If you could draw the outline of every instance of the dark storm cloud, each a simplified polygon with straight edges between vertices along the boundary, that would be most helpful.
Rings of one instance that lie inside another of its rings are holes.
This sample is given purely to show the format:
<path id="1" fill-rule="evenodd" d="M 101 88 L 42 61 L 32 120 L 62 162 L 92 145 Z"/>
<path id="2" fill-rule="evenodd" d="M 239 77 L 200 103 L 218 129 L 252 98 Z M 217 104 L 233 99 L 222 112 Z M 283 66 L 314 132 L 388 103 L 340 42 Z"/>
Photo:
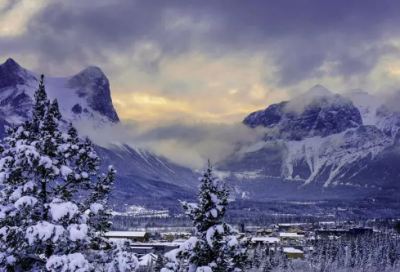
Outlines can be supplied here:
<path id="1" fill-rule="evenodd" d="M 123 51 L 128 50 L 141 41 L 154 41 L 163 48 L 162 52 L 170 54 L 181 53 L 188 49 L 185 37 L 190 36 L 190 31 L 174 35 L 166 32 L 163 19 L 169 8 L 168 1 L 134 1 L 130 0 L 102 1 L 91 2 L 87 5 L 77 0 L 62 3 L 53 1 L 29 22 L 27 34 L 22 40 L 31 41 L 30 45 L 36 47 L 45 57 L 60 61 L 70 58 L 86 60 L 88 50 L 100 58 L 104 58 L 107 50 Z M 152 62 L 143 64 L 154 65 Z"/>
<path id="2" fill-rule="evenodd" d="M 282 84 L 294 84 L 308 77 L 322 76 L 323 72 L 317 70 L 325 61 L 338 62 L 338 66 L 332 71 L 337 74 L 347 76 L 355 74 L 366 74 L 374 67 L 380 56 L 396 51 L 389 45 L 383 47 L 382 41 L 384 37 L 399 35 L 398 29 L 400 6 L 400 1 L 339 1 L 335 0 L 323 1 L 304 1 L 239 1 L 234 5 L 230 5 L 226 2 L 218 9 L 226 11 L 223 31 L 225 35 L 219 35 L 218 42 L 237 46 L 246 47 L 268 48 L 272 52 L 275 64 L 278 69 L 278 81 Z"/>
<path id="3" fill-rule="evenodd" d="M 34 50 L 46 60 L 61 61 L 72 58 L 83 62 L 87 61 L 89 52 L 105 60 L 108 49 L 123 52 L 131 49 L 136 43 L 144 40 L 154 42 L 160 46 L 162 54 L 155 60 L 143 61 L 143 66 L 157 72 L 157 65 L 164 55 L 182 54 L 195 48 L 217 57 L 232 52 L 249 51 L 268 51 L 277 69 L 276 83 L 282 85 L 292 85 L 311 77 L 319 77 L 327 74 L 346 76 L 368 74 L 382 56 L 397 52 L 394 47 L 384 43 L 387 39 L 399 36 L 400 10 L 400 0 L 365 0 L 361 1 L 331 0 L 272 1 L 258 0 L 249 1 L 233 0 L 178 1 L 144 0 L 94 1 L 89 3 L 76 0 L 66 2 L 53 1 L 29 22 L 27 34 L 12 41 L 0 41 L 0 45 L 11 50 L 16 46 L 23 50 Z M 190 16 L 195 22 L 210 21 L 213 26 L 198 39 L 193 40 L 195 33 L 189 29 L 179 29 L 179 31 L 167 31 L 164 19 L 166 14 L 171 11 L 181 16 Z M 319 68 L 327 61 L 337 64 L 331 71 L 324 71 Z"/>

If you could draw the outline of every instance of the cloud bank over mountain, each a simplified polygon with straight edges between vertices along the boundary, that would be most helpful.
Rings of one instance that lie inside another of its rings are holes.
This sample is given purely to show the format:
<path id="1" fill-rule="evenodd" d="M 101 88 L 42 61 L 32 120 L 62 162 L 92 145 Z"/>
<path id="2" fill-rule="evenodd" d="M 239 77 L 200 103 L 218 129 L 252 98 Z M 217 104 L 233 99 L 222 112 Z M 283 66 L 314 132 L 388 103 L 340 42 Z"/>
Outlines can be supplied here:
<path id="1" fill-rule="evenodd" d="M 265 129 L 251 129 L 241 123 L 229 124 L 213 124 L 207 123 L 187 122 L 153 123 L 154 124 L 131 122 L 132 123 L 125 122 L 110 126 L 93 129 L 93 123 L 89 121 L 79 121 L 74 123 L 82 134 L 90 137 L 95 143 L 108 148 L 110 144 L 121 143 L 127 144 L 134 148 L 146 150 L 158 155 L 163 156 L 180 165 L 196 169 L 202 168 L 209 158 L 213 163 L 218 163 L 226 159 L 230 156 L 240 156 L 240 151 L 244 148 L 261 139 L 265 133 Z"/>

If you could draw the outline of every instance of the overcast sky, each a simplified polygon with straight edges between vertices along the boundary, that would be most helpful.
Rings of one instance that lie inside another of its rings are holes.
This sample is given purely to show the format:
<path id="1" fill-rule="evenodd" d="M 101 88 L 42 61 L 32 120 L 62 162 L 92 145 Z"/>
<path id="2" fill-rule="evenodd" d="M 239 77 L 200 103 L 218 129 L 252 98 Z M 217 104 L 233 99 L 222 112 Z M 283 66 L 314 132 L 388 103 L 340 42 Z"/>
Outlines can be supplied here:
<path id="1" fill-rule="evenodd" d="M 99 66 L 110 79 L 114 104 L 121 118 L 145 121 L 183 119 L 210 122 L 231 122 L 240 121 L 249 113 L 285 99 L 304 91 L 319 83 L 334 92 L 340 92 L 359 87 L 367 91 L 376 93 L 399 89 L 400 67 L 399 51 L 400 47 L 400 0 L 277 0 L 203 0 L 199 1 L 177 0 L 67 0 L 0 0 L 0 59 L 11 57 L 28 69 L 51 76 L 63 76 L 75 74 L 89 65 Z"/>

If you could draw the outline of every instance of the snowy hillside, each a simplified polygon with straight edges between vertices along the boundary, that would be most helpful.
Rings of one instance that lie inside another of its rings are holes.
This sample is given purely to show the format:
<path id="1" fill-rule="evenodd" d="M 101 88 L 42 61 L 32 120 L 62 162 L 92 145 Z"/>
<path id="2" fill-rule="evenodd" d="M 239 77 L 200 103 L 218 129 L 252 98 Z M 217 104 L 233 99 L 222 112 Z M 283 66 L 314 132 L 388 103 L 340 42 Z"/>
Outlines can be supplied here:
<path id="1" fill-rule="evenodd" d="M 373 159 L 381 153 L 386 148 L 394 143 L 389 139 L 379 130 L 375 127 L 371 126 L 361 126 L 356 129 L 349 129 L 344 132 L 338 133 L 325 138 L 319 136 L 307 138 L 302 141 L 290 141 L 286 143 L 288 152 L 283 167 L 284 178 L 291 179 L 301 178 L 295 172 L 295 166 L 304 160 L 311 174 L 308 176 L 303 176 L 306 184 L 316 180 L 327 169 L 327 175 L 324 179 L 324 186 L 343 184 L 347 183 L 347 172 L 354 176 L 357 175 L 360 170 L 354 172 L 348 167 L 364 159 Z"/>
<path id="2" fill-rule="evenodd" d="M 400 109 L 397 105 L 397 102 L 400 101 L 400 93 L 395 93 L 385 99 L 376 95 L 372 95 L 359 89 L 350 91 L 348 96 L 353 102 L 355 106 L 359 109 L 363 120 L 363 125 L 371 125 L 375 126 L 382 131 L 389 137 L 396 137 L 397 133 L 400 128 Z"/>
<path id="3" fill-rule="evenodd" d="M 346 96 L 351 99 L 353 103 L 359 110 L 362 117 L 362 121 L 364 125 L 376 125 L 378 121 L 378 117 L 376 113 L 378 108 L 383 104 L 383 101 L 378 97 L 367 93 L 360 89 L 356 89 L 350 91 Z"/>
<path id="4" fill-rule="evenodd" d="M 285 193 L 285 197 L 297 194 L 297 197 L 314 197 L 340 191 L 343 197 L 353 191 L 360 195 L 389 195 L 400 190 L 400 170 L 396 162 L 400 159 L 397 144 L 398 132 L 400 128 L 400 114 L 387 105 L 383 100 L 360 90 L 354 90 L 343 96 L 331 92 L 322 86 L 317 85 L 303 95 L 292 100 L 271 105 L 267 108 L 251 114 L 243 120 L 244 124 L 254 128 L 259 126 L 269 128 L 263 140 L 245 149 L 241 160 L 229 160 L 221 165 L 221 173 L 239 184 L 246 193 L 246 197 L 279 197 L 276 193 L 265 190 L 261 192 L 259 188 L 271 185 Z"/>

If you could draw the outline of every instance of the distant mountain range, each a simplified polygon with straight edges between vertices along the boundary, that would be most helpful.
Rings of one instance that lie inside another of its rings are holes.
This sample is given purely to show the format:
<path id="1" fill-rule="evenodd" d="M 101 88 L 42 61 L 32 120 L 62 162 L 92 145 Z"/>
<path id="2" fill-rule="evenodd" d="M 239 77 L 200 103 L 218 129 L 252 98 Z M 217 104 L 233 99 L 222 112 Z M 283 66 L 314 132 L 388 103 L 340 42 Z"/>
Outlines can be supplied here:
<path id="1" fill-rule="evenodd" d="M 374 196 L 395 197 L 400 191 L 400 151 L 398 144 L 400 121 L 400 106 L 398 111 L 380 99 L 361 90 L 353 90 L 344 95 L 334 94 L 322 86 L 316 85 L 307 92 L 291 100 L 271 105 L 267 108 L 253 113 L 246 117 L 243 123 L 251 127 L 264 127 L 268 129 L 263 142 L 256 143 L 247 149 L 242 159 L 238 161 L 232 160 L 224 163 L 222 168 L 227 176 L 246 189 L 246 184 L 258 185 L 260 189 L 249 191 L 247 195 L 259 198 L 271 197 L 337 199 Z M 283 196 L 275 191 L 287 191 Z"/>
<path id="2" fill-rule="evenodd" d="M 304 94 L 291 100 L 271 105 L 265 109 L 252 113 L 244 119 L 243 123 L 251 128 L 262 127 L 266 128 L 264 139 L 241 151 L 240 156 L 233 156 L 218 165 L 218 175 L 225 178 L 232 187 L 234 197 L 262 202 L 268 200 L 350 199 L 377 198 L 395 199 L 400 192 L 400 151 L 398 145 L 400 122 L 400 112 L 392 105 L 360 90 L 354 90 L 345 95 L 334 94 L 322 86 L 317 85 Z M 131 147 L 122 143 L 114 143 L 107 148 L 97 147 L 105 165 L 114 164 L 118 171 L 118 180 L 113 197 L 114 202 L 120 204 L 150 204 L 154 207 L 159 206 L 164 208 L 165 203 L 176 202 L 177 198 L 186 199 L 194 196 L 197 186 L 197 173 L 191 169 L 179 166 L 163 158 L 146 151 Z M 65 121 L 88 120 L 99 126 L 112 126 L 120 121 L 112 103 L 109 81 L 99 67 L 89 67 L 75 75 L 61 78 L 45 77 L 46 89 L 50 98 L 57 98 Z M 32 101 L 32 96 L 38 85 L 38 75 L 23 68 L 12 59 L 8 59 L 4 64 L 0 65 L 0 133 L 4 135 L 3 125 L 21 121 L 28 117 Z"/>

